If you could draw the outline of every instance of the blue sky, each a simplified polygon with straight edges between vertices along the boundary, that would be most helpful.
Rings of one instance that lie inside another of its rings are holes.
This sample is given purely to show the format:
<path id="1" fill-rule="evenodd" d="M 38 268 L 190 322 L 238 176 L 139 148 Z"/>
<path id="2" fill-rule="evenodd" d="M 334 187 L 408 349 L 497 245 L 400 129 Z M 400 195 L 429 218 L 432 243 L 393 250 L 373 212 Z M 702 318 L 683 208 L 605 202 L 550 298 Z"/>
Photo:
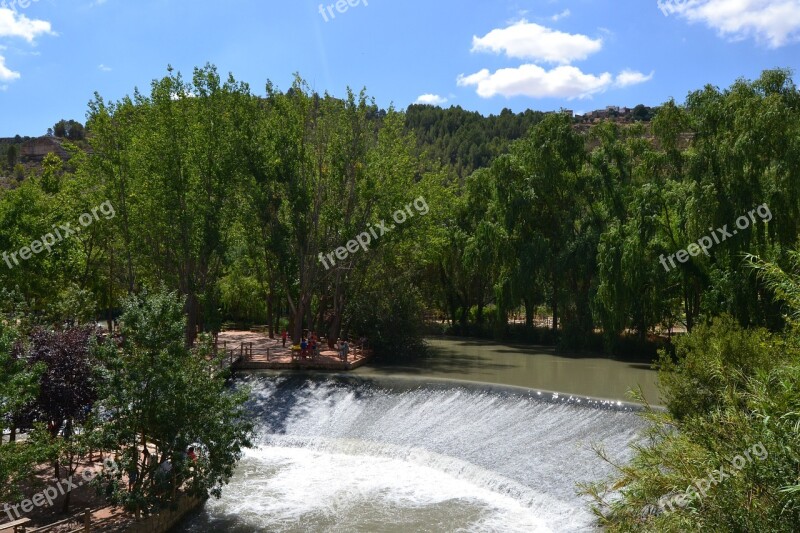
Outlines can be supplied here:
<path id="1" fill-rule="evenodd" d="M 379 105 L 403 108 L 416 101 L 456 105 L 486 114 L 499 113 L 503 108 L 549 110 L 565 107 L 579 112 L 612 106 L 656 105 L 672 97 L 682 102 L 688 92 L 709 83 L 725 88 L 739 77 L 754 78 L 766 67 L 800 67 L 800 0 L 502 0 L 480 1 L 432 0 L 349 0 L 341 0 L 337 11 L 336 0 L 225 0 L 15 0 L 0 0 L 0 136 L 41 135 L 60 118 L 85 120 L 86 105 L 96 91 L 114 101 L 138 88 L 148 93 L 150 80 L 163 76 L 169 63 L 189 77 L 192 68 L 208 62 L 250 84 L 254 93 L 263 94 L 267 79 L 286 89 L 297 71 L 317 90 L 343 96 L 347 86 L 366 89 Z"/>

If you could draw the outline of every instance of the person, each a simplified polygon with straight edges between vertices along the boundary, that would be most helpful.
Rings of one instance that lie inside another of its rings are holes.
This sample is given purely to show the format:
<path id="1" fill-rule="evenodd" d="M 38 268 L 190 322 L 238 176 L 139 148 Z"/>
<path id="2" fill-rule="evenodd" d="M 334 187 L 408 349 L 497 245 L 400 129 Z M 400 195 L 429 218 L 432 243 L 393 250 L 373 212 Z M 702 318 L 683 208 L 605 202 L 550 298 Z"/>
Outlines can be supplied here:
<path id="1" fill-rule="evenodd" d="M 167 493 L 170 487 L 172 479 L 172 472 L 173 466 L 169 459 L 165 458 L 158 466 L 154 476 L 164 494 Z"/>
<path id="2" fill-rule="evenodd" d="M 192 446 L 188 448 L 188 450 L 187 455 L 190 460 L 194 462 L 197 460 L 197 455 L 193 446 Z"/>
<path id="3" fill-rule="evenodd" d="M 282 344 L 283 348 L 285 348 L 288 335 L 288 333 L 286 329 L 284 327 L 282 334 Z"/>
<path id="4" fill-rule="evenodd" d="M 312 333 L 309 345 L 312 358 L 316 356 L 317 344 L 316 336 Z"/>
<path id="5" fill-rule="evenodd" d="M 170 478 L 173 466 L 169 459 L 165 458 L 158 466 L 155 475 L 156 479 L 162 483 L 166 484 L 169 483 Z"/>
<path id="6" fill-rule="evenodd" d="M 307 357 L 308 353 L 308 343 L 305 337 L 303 337 L 301 341 L 300 348 L 301 346 L 301 355 L 303 358 Z"/>
<path id="7" fill-rule="evenodd" d="M 341 354 L 342 360 L 346 362 L 348 357 L 349 348 L 349 344 L 347 340 L 347 338 L 345 338 L 341 346 Z"/>

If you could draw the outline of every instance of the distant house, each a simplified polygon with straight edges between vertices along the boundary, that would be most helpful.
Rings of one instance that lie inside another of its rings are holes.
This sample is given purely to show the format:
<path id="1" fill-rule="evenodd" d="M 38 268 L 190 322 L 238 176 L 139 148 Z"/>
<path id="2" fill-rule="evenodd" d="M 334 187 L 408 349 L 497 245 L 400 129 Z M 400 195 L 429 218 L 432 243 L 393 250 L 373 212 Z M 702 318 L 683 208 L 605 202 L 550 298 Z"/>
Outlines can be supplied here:
<path id="1" fill-rule="evenodd" d="M 41 162 L 48 154 L 53 153 L 57 155 L 64 160 L 68 160 L 70 156 L 66 150 L 62 147 L 60 140 L 54 137 L 45 136 L 23 142 L 20 151 L 20 157 L 23 162 Z"/>

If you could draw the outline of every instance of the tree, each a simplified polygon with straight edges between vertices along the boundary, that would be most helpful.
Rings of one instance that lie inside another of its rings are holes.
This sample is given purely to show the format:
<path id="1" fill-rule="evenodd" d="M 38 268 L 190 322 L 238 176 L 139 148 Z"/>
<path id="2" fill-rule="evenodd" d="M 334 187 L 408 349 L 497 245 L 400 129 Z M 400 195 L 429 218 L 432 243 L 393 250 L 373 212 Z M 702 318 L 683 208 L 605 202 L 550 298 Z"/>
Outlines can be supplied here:
<path id="1" fill-rule="evenodd" d="M 61 119 L 52 129 L 54 137 L 66 138 L 72 141 L 79 141 L 85 139 L 85 131 L 84 127 L 81 123 L 74 120 L 67 120 Z"/>
<path id="2" fill-rule="evenodd" d="M 65 470 L 63 477 L 67 479 L 74 475 L 78 467 L 77 459 L 84 450 L 79 436 L 87 433 L 79 430 L 87 420 L 97 398 L 97 386 L 92 363 L 89 356 L 92 329 L 83 327 L 58 332 L 41 330 L 35 331 L 31 337 L 28 358 L 32 364 L 39 364 L 44 370 L 40 378 L 38 396 L 30 406 L 32 421 L 46 424 L 51 441 L 55 446 L 54 476 L 58 479 L 62 479 L 62 466 Z M 68 512 L 71 493 L 67 493 L 62 512 Z"/>
<path id="3" fill-rule="evenodd" d="M 55 194 L 59 192 L 61 185 L 61 181 L 63 177 L 64 164 L 60 157 L 53 153 L 47 154 L 42 162 L 42 173 L 39 179 L 42 190 L 48 194 Z"/>
<path id="4" fill-rule="evenodd" d="M 583 137 L 572 128 L 571 118 L 564 114 L 551 114 L 531 129 L 527 137 L 515 143 L 512 149 L 511 175 L 516 177 L 514 192 L 507 197 L 516 206 L 515 213 L 518 221 L 512 223 L 523 232 L 520 238 L 527 242 L 541 241 L 546 252 L 543 260 L 547 270 L 550 295 L 549 301 L 553 315 L 553 332 L 557 332 L 563 298 L 564 270 L 568 268 L 566 253 L 576 236 L 576 222 L 584 206 L 577 195 L 582 167 L 586 157 Z"/>
<path id="5" fill-rule="evenodd" d="M 100 347 L 97 354 L 102 362 L 105 378 L 97 413 L 108 413 L 111 419 L 99 428 L 104 448 L 115 450 L 119 458 L 119 473 L 106 471 L 99 481 L 113 501 L 131 511 L 148 514 L 175 501 L 179 487 L 186 483 L 188 494 L 200 497 L 219 496 L 244 448 L 250 445 L 251 423 L 245 419 L 244 406 L 247 390 L 231 391 L 226 383 L 227 373 L 220 371 L 220 361 L 213 356 L 210 345 L 205 340 L 194 350 L 187 348 L 184 341 L 186 319 L 183 313 L 184 304 L 176 294 L 162 290 L 128 298 L 123 302 L 122 331 L 124 341 L 120 349 L 112 341 Z M 187 458 L 186 449 L 192 445 L 200 452 L 196 464 Z M 119 482 L 122 471 L 132 477 L 128 487 Z"/>
<path id="6" fill-rule="evenodd" d="M 19 154 L 19 150 L 17 145 L 13 145 L 9 146 L 6 154 L 7 160 L 8 169 L 10 170 L 14 169 L 15 165 L 16 165 Z"/>
<path id="7" fill-rule="evenodd" d="M 13 176 L 18 182 L 22 182 L 25 178 L 26 171 L 24 166 L 20 163 L 17 163 L 13 169 Z"/>
<path id="8" fill-rule="evenodd" d="M 37 444 L 41 439 L 30 438 L 22 442 L 16 442 L 17 421 L 23 408 L 36 397 L 38 380 L 42 370 L 40 365 L 30 366 L 23 356 L 18 332 L 0 317 L 0 428 L 11 428 L 10 442 L 6 443 L 0 439 L 0 501 L 9 501 L 20 497 L 19 488 L 21 482 L 29 479 L 35 466 L 44 456 L 41 449 Z"/>
<path id="9" fill-rule="evenodd" d="M 650 108 L 642 104 L 638 104 L 633 108 L 632 112 L 632 116 L 634 120 L 639 121 L 649 121 L 651 118 L 651 112 Z"/>

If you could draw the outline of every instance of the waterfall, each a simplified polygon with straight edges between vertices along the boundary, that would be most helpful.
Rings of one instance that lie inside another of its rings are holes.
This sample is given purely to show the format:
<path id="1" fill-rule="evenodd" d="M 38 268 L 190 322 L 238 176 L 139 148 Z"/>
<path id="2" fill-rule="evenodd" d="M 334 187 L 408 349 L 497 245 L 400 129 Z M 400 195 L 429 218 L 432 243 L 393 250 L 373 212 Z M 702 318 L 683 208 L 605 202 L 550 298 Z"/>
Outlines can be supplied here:
<path id="1" fill-rule="evenodd" d="M 592 447 L 599 444 L 618 462 L 631 458 L 627 446 L 637 438 L 644 424 L 631 407 L 611 402 L 596 402 L 547 393 L 505 388 L 373 379 L 250 376 L 241 382 L 252 389 L 249 407 L 258 427 L 253 449 L 247 451 L 221 501 L 210 501 L 203 513 L 184 526 L 184 531 L 398 531 L 593 531 L 593 518 L 584 499 L 576 494 L 576 483 L 597 480 L 610 474 L 609 466 L 597 457 Z"/>

